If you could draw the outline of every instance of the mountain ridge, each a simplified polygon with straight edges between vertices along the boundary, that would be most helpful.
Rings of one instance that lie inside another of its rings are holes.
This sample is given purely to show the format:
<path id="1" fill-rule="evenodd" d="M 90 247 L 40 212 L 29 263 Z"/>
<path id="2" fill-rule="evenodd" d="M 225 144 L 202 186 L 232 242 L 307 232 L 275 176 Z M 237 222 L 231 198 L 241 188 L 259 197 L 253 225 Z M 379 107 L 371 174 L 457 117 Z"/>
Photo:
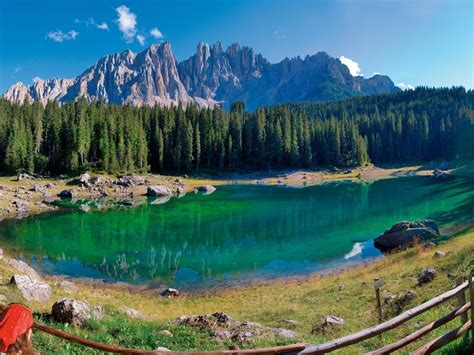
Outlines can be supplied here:
<path id="1" fill-rule="evenodd" d="M 3 96 L 10 101 L 21 104 L 26 101 L 39 101 L 43 104 L 50 100 L 55 100 L 61 103 L 72 101 L 84 96 L 88 101 L 101 101 L 118 104 L 130 104 L 134 106 L 173 105 L 188 105 L 194 103 L 201 107 L 213 107 L 217 105 L 229 107 L 232 102 L 239 100 L 244 101 L 249 109 L 253 110 L 259 107 L 281 103 L 300 101 L 326 101 L 359 95 L 388 93 L 401 91 L 388 76 L 379 74 L 369 78 L 351 75 L 348 67 L 339 60 L 323 52 L 301 57 L 286 58 L 277 63 L 270 63 L 262 54 L 258 53 L 252 48 L 234 43 L 224 49 L 220 41 L 211 45 L 204 42 L 198 42 L 195 54 L 180 62 L 174 56 L 169 41 L 158 44 L 154 44 L 140 52 L 136 53 L 128 49 L 121 52 L 104 56 L 78 76 L 71 79 L 54 78 L 47 80 L 36 80 L 32 85 L 28 86 L 20 82 L 13 85 Z"/>

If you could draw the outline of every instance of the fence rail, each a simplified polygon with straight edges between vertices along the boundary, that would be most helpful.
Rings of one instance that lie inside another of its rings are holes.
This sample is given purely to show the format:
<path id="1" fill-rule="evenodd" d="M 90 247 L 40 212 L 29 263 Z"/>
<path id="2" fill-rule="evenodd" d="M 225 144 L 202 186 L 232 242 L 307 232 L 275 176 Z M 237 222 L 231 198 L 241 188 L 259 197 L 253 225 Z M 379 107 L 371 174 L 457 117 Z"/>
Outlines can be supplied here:
<path id="1" fill-rule="evenodd" d="M 33 328 L 68 341 L 99 350 L 108 352 L 128 354 L 189 354 L 207 355 L 224 354 L 324 354 L 356 344 L 396 328 L 413 318 L 457 296 L 459 304 L 458 308 L 441 318 L 428 324 L 416 331 L 393 343 L 389 344 L 369 353 L 370 355 L 389 354 L 404 347 L 413 342 L 418 340 L 427 334 L 455 319 L 460 318 L 462 324 L 458 327 L 435 339 L 428 342 L 413 353 L 416 355 L 429 354 L 462 336 L 471 333 L 471 350 L 474 355 L 474 279 L 471 275 L 467 281 L 453 289 L 378 325 L 366 329 L 325 343 L 316 345 L 296 344 L 263 349 L 236 350 L 200 352 L 172 352 L 152 351 L 123 348 L 100 343 L 79 337 L 56 329 L 34 321 Z M 466 301 L 465 292 L 469 290 L 469 302 Z"/>
<path id="2" fill-rule="evenodd" d="M 396 328 L 413 318 L 457 296 L 459 307 L 447 315 L 435 321 L 430 323 L 413 333 L 391 344 L 386 345 L 379 349 L 368 353 L 373 355 L 388 354 L 404 347 L 458 317 L 461 319 L 462 324 L 459 328 L 454 329 L 440 337 L 429 342 L 414 352 L 415 355 L 429 354 L 469 332 L 471 332 L 471 347 L 474 354 L 474 294 L 473 277 L 471 276 L 468 281 L 464 282 L 455 288 L 401 314 L 400 315 L 380 324 L 352 334 L 321 344 L 307 346 L 300 354 L 324 354 L 356 344 Z M 470 301 L 466 302 L 465 292 L 469 290 Z M 467 313 L 470 309 L 471 319 L 468 320 Z"/>

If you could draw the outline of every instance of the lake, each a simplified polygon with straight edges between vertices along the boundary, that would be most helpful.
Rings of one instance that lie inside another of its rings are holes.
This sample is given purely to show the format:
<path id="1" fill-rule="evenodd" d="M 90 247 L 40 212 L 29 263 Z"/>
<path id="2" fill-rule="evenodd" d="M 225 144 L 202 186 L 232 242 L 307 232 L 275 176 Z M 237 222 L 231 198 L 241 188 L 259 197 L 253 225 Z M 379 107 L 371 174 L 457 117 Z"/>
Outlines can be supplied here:
<path id="1" fill-rule="evenodd" d="M 456 225 L 469 224 L 474 215 L 474 179 L 458 177 L 444 180 L 427 177 L 406 177 L 377 181 L 372 183 L 346 182 L 330 183 L 304 188 L 292 188 L 281 186 L 261 186 L 235 185 L 221 186 L 211 195 L 189 194 L 181 198 L 174 197 L 165 204 L 154 204 L 154 199 L 149 199 L 142 205 L 132 208 L 123 207 L 105 211 L 80 212 L 76 208 L 19 220 L 8 220 L 0 223 L 0 238 L 3 247 L 21 257 L 45 273 L 116 281 L 191 289 L 285 276 L 304 275 L 343 266 L 380 256 L 380 252 L 373 247 L 373 239 L 397 221 L 433 218 L 446 232 Z"/>

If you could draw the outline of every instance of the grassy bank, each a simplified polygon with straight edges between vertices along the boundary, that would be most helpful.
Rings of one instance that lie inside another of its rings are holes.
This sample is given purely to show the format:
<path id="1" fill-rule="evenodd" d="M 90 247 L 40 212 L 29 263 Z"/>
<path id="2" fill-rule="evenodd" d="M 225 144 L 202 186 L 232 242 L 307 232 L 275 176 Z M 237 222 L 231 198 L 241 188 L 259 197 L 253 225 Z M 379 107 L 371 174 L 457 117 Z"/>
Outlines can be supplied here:
<path id="1" fill-rule="evenodd" d="M 157 290 L 133 289 L 117 285 L 113 286 L 84 281 L 76 281 L 78 290 L 73 294 L 68 293 L 58 286 L 54 277 L 47 280 L 53 288 L 53 296 L 48 304 L 29 304 L 38 313 L 49 312 L 54 301 L 64 297 L 88 301 L 93 305 L 105 306 L 106 316 L 103 321 L 92 321 L 83 329 L 54 325 L 68 331 L 110 344 L 151 349 L 162 346 L 175 350 L 212 350 L 225 349 L 234 344 L 230 341 L 220 342 L 210 337 L 210 330 L 184 327 L 170 327 L 167 322 L 183 315 L 206 314 L 218 311 L 227 313 L 236 319 L 258 322 L 271 327 L 290 327 L 281 321 L 290 319 L 298 322 L 294 329 L 299 335 L 297 339 L 292 340 L 275 337 L 261 337 L 247 343 L 238 343 L 238 347 L 247 348 L 285 344 L 301 341 L 314 344 L 363 329 L 377 323 L 374 294 L 372 283 L 374 278 L 381 277 L 386 281 L 382 293 L 382 298 L 411 290 L 417 294 L 413 300 L 402 305 L 384 305 L 384 317 L 387 319 L 450 289 L 454 283 L 446 275 L 462 273 L 474 254 L 474 227 L 455 236 L 450 240 L 433 249 L 414 248 L 376 261 L 331 274 L 274 281 L 197 294 L 186 294 L 170 299 L 159 296 Z M 457 300 L 453 300 L 414 319 L 399 328 L 384 335 L 383 340 L 378 337 L 351 348 L 341 353 L 361 353 L 393 341 L 448 313 L 455 308 Z M 42 352 L 56 352 L 62 348 L 65 352 L 89 352 L 85 349 L 74 345 L 66 345 L 60 340 L 35 332 L 34 337 L 35 347 Z M 334 315 L 345 319 L 345 326 L 324 332 L 318 332 L 323 316 Z M 416 276 L 425 267 L 433 267 L 439 272 L 434 281 L 422 286 L 417 285 Z M 130 319 L 120 310 L 124 307 L 131 307 L 140 311 L 148 317 L 146 321 Z M 14 289 L 4 286 L 0 290 L 7 298 L 7 302 L 16 301 L 24 302 Z M 0 274 L 5 285 L 14 271 L 8 266 L 0 262 Z M 431 336 L 442 334 L 458 325 L 457 319 L 437 330 Z M 433 258 L 435 250 L 447 252 L 446 257 Z M 175 336 L 168 337 L 158 332 L 168 328 Z M 408 349 L 413 350 L 422 344 L 418 342 L 411 345 Z M 449 347 L 448 353 L 454 352 L 455 347 Z M 341 283 L 345 287 L 340 290 Z"/>

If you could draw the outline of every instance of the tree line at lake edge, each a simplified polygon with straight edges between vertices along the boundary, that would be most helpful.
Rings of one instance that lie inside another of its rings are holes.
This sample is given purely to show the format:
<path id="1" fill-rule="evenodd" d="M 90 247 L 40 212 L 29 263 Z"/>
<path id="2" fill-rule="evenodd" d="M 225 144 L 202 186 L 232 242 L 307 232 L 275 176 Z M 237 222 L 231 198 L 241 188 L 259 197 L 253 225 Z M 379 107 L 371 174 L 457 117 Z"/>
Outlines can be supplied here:
<path id="1" fill-rule="evenodd" d="M 16 105 L 0 98 L 0 173 L 13 173 L 24 172 L 47 174 L 76 173 L 90 168 L 115 173 L 151 172 L 158 173 L 193 173 L 201 171 L 247 171 L 290 168 L 314 168 L 326 166 L 347 167 L 366 164 L 403 163 L 438 160 L 474 159 L 474 91 L 461 88 L 418 88 L 395 94 L 359 97 L 324 103 L 291 103 L 262 108 L 254 112 L 246 112 L 243 102 L 235 102 L 228 112 L 221 108 L 201 109 L 195 106 L 184 107 L 135 107 L 104 104 L 100 102 L 90 103 L 83 99 L 60 106 L 55 102 L 49 102 L 44 108 L 39 102 Z"/>

